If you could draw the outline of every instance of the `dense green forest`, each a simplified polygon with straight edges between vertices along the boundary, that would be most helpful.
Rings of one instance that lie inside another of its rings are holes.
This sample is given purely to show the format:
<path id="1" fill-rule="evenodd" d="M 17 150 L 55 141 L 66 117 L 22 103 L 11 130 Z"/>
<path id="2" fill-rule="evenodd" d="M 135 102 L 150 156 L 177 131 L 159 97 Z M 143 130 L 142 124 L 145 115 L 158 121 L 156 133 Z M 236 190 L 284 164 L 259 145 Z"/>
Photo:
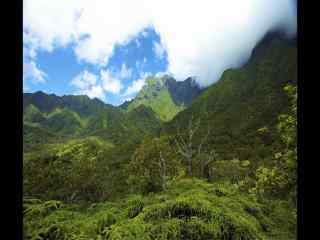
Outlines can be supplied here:
<path id="1" fill-rule="evenodd" d="M 24 239 L 36 240 L 125 239 L 197 239 L 201 240 L 218 239 L 272 239 L 287 240 L 296 239 L 297 213 L 297 51 L 295 42 L 283 39 L 278 34 L 270 34 L 257 45 L 247 63 L 240 68 L 226 70 L 217 82 L 205 89 L 200 89 L 190 77 L 181 83 L 168 76 L 148 78 L 144 87 L 134 100 L 117 107 L 83 96 L 58 96 L 41 92 L 25 93 L 23 97 L 23 228 Z"/>

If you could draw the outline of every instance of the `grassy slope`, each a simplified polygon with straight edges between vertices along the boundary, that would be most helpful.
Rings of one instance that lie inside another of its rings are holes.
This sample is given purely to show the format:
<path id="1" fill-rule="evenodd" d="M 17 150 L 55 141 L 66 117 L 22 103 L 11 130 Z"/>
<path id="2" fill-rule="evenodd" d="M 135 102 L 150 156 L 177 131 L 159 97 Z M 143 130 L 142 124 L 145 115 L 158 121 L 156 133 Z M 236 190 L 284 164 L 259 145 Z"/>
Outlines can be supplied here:
<path id="1" fill-rule="evenodd" d="M 148 77 L 146 84 L 134 100 L 134 101 L 129 104 L 127 109 L 130 111 L 136 108 L 141 105 L 149 106 L 157 115 L 160 119 L 164 121 L 168 121 L 172 119 L 176 114 L 185 108 L 184 106 L 175 104 L 167 88 L 163 87 L 164 83 L 158 78 L 152 78 Z"/>

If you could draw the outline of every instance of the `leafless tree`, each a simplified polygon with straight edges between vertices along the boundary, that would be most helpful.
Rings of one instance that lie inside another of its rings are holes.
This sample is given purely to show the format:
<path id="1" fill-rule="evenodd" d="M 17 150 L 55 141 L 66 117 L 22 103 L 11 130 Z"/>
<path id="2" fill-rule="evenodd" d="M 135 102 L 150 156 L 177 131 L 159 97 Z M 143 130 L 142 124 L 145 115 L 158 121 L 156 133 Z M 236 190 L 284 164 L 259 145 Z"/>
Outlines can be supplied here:
<path id="1" fill-rule="evenodd" d="M 185 138 L 181 133 L 179 127 L 177 129 L 177 135 L 175 139 L 175 141 L 177 148 L 177 152 L 182 155 L 184 159 L 187 166 L 187 171 L 189 176 L 193 176 L 192 162 L 196 153 L 195 149 L 193 145 L 193 138 L 200 125 L 200 121 L 198 120 L 195 125 L 194 123 L 193 125 L 193 116 L 189 119 L 189 123 L 187 129 L 187 135 Z"/>
<path id="2" fill-rule="evenodd" d="M 159 166 L 160 174 L 162 185 L 162 189 L 165 190 L 167 186 L 167 168 L 165 159 L 163 157 L 161 149 L 159 152 L 159 163 L 158 161 Z"/>
<path id="3" fill-rule="evenodd" d="M 200 168 L 201 176 L 205 176 L 205 170 L 209 168 L 211 163 L 213 163 L 217 158 L 217 154 L 215 150 L 211 150 L 207 156 L 208 157 L 204 157 L 200 159 Z M 209 175 L 208 177 L 210 177 Z"/>
<path id="4" fill-rule="evenodd" d="M 194 139 L 195 133 L 199 130 L 200 124 L 200 118 L 194 123 L 193 115 L 191 116 L 187 128 L 186 134 L 183 137 L 178 126 L 177 131 L 177 135 L 175 141 L 177 148 L 177 152 L 183 157 L 185 162 L 187 166 L 187 173 L 189 176 L 193 176 L 193 162 L 196 156 L 200 157 L 200 172 L 201 176 L 204 176 L 205 170 L 212 162 L 216 160 L 216 155 L 217 157 L 216 151 L 212 150 L 208 153 L 202 155 L 203 150 L 203 146 L 207 141 L 210 134 L 210 129 L 208 125 L 206 134 L 201 140 L 198 145 L 195 144 Z"/>

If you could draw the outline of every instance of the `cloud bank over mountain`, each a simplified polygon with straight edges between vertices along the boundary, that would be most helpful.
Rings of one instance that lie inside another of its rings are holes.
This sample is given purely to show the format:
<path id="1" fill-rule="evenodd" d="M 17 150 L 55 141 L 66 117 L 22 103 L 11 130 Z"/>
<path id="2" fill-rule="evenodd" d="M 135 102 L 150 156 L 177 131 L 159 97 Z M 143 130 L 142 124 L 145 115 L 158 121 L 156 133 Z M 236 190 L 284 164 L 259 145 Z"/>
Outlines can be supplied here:
<path id="1" fill-rule="evenodd" d="M 115 46 L 127 44 L 147 28 L 153 27 L 161 38 L 161 42 L 154 45 L 159 58 L 168 57 L 168 72 L 172 73 L 178 80 L 183 80 L 189 76 L 197 76 L 198 83 L 202 86 L 207 86 L 218 80 L 225 69 L 239 66 L 247 60 L 252 50 L 257 43 L 269 30 L 276 29 L 282 30 L 289 36 L 293 36 L 297 29 L 297 22 L 296 3 L 292 0 L 245 0 L 241 1 L 229 0 L 220 1 L 206 0 L 199 1 L 193 0 L 187 1 L 157 0 L 106 0 L 66 0 L 24 0 L 23 8 L 24 14 L 24 50 L 33 53 L 32 61 L 36 61 L 36 52 L 41 50 L 51 52 L 56 48 L 71 46 L 73 49 L 78 61 L 92 64 L 100 68 L 105 67 L 113 53 Z M 118 92 L 119 87 L 111 90 Z"/>

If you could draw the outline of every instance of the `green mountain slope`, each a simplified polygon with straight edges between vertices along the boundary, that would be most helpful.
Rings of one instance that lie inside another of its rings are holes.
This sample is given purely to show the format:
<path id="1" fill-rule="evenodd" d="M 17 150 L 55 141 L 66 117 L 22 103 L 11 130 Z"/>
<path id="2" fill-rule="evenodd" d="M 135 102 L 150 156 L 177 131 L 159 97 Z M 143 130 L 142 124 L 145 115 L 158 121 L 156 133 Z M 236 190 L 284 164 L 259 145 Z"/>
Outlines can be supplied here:
<path id="1" fill-rule="evenodd" d="M 95 99 L 90 99 L 86 96 L 66 96 L 60 97 L 53 94 L 49 95 L 41 92 L 37 92 L 33 94 L 24 94 L 24 122 L 29 126 L 35 126 L 41 129 L 43 133 L 40 138 L 35 131 L 25 132 L 29 136 L 24 139 L 30 139 L 25 144 L 28 149 L 34 137 L 34 142 L 44 141 L 50 134 L 62 136 L 66 138 L 72 138 L 90 136 L 98 136 L 103 138 L 116 144 L 122 144 L 132 142 L 139 142 L 144 135 L 154 134 L 160 126 L 161 122 L 156 115 L 150 108 L 143 106 L 139 107 L 133 111 L 128 112 L 118 107 L 103 103 L 99 100 Z"/>
<path id="2" fill-rule="evenodd" d="M 26 108 L 24 113 L 23 116 L 23 120 L 27 122 L 40 123 L 44 121 L 45 121 L 46 118 L 45 117 L 38 108 L 33 105 L 34 104 L 29 104 Z"/>
<path id="3" fill-rule="evenodd" d="M 155 132 L 159 129 L 161 124 L 161 120 L 160 120 L 152 109 L 143 105 L 141 105 L 136 108 L 129 112 L 128 111 L 127 117 L 127 121 L 136 123 L 135 126 L 138 130 L 146 133 L 149 132 Z"/>
<path id="4" fill-rule="evenodd" d="M 131 142 L 139 142 L 144 135 L 153 134 L 160 128 L 161 121 L 158 119 L 152 110 L 144 106 L 138 108 L 131 112 L 127 112 L 123 111 L 118 108 L 114 107 L 101 111 L 100 113 L 89 118 L 85 127 L 80 134 L 84 136 L 98 136 L 102 138 L 112 142 L 116 144 L 125 144 Z"/>
<path id="5" fill-rule="evenodd" d="M 43 92 L 39 91 L 34 93 L 23 93 L 23 106 L 24 112 L 30 104 L 34 105 L 36 107 L 43 113 L 47 114 L 53 111 L 58 108 L 62 109 L 66 108 L 75 112 L 82 117 L 87 117 L 91 115 L 95 114 L 99 112 L 105 108 L 107 104 L 105 104 L 97 98 L 91 99 L 85 95 L 76 95 L 78 96 L 70 95 L 58 96 L 54 94 L 47 94 Z"/>
<path id="6" fill-rule="evenodd" d="M 71 134 L 75 135 L 79 132 L 83 125 L 82 121 L 78 114 L 77 113 L 66 108 L 62 109 L 57 108 L 47 116 L 46 120 L 41 123 L 42 126 L 51 131 L 57 133 L 65 135 Z"/>
<path id="7" fill-rule="evenodd" d="M 269 153 L 266 149 L 271 143 L 262 142 L 257 133 L 258 129 L 266 126 L 271 129 L 270 135 L 275 134 L 273 130 L 279 114 L 288 110 L 289 103 L 287 97 L 283 91 L 283 87 L 288 83 L 296 83 L 297 79 L 297 51 L 295 45 L 272 34 L 264 39 L 254 50 L 251 59 L 242 67 L 238 69 L 230 69 L 225 71 L 219 81 L 211 86 L 198 97 L 193 102 L 190 107 L 181 112 L 170 122 L 163 125 L 162 134 L 175 134 L 178 127 L 183 131 L 187 129 L 187 125 L 192 115 L 194 119 L 201 119 L 201 127 L 197 136 L 198 142 L 207 134 L 207 125 L 211 130 L 208 138 L 209 146 L 214 145 L 219 151 L 224 158 L 253 158 L 257 155 L 263 157 Z"/>
<path id="8" fill-rule="evenodd" d="M 34 150 L 42 147 L 44 144 L 56 142 L 63 142 L 65 137 L 51 132 L 43 128 L 36 124 L 27 123 L 23 123 L 23 151 L 26 152 Z"/>
<path id="9" fill-rule="evenodd" d="M 191 102 L 195 97 L 199 95 L 201 91 L 200 89 L 191 78 L 189 78 L 182 82 L 178 82 L 167 74 L 162 77 L 147 77 L 146 82 L 144 86 L 132 102 L 128 102 L 121 106 L 129 111 L 130 111 L 136 108 L 141 105 L 149 106 L 157 115 L 160 119 L 164 121 L 168 121 L 172 119 L 176 114 L 186 108 Z"/>

